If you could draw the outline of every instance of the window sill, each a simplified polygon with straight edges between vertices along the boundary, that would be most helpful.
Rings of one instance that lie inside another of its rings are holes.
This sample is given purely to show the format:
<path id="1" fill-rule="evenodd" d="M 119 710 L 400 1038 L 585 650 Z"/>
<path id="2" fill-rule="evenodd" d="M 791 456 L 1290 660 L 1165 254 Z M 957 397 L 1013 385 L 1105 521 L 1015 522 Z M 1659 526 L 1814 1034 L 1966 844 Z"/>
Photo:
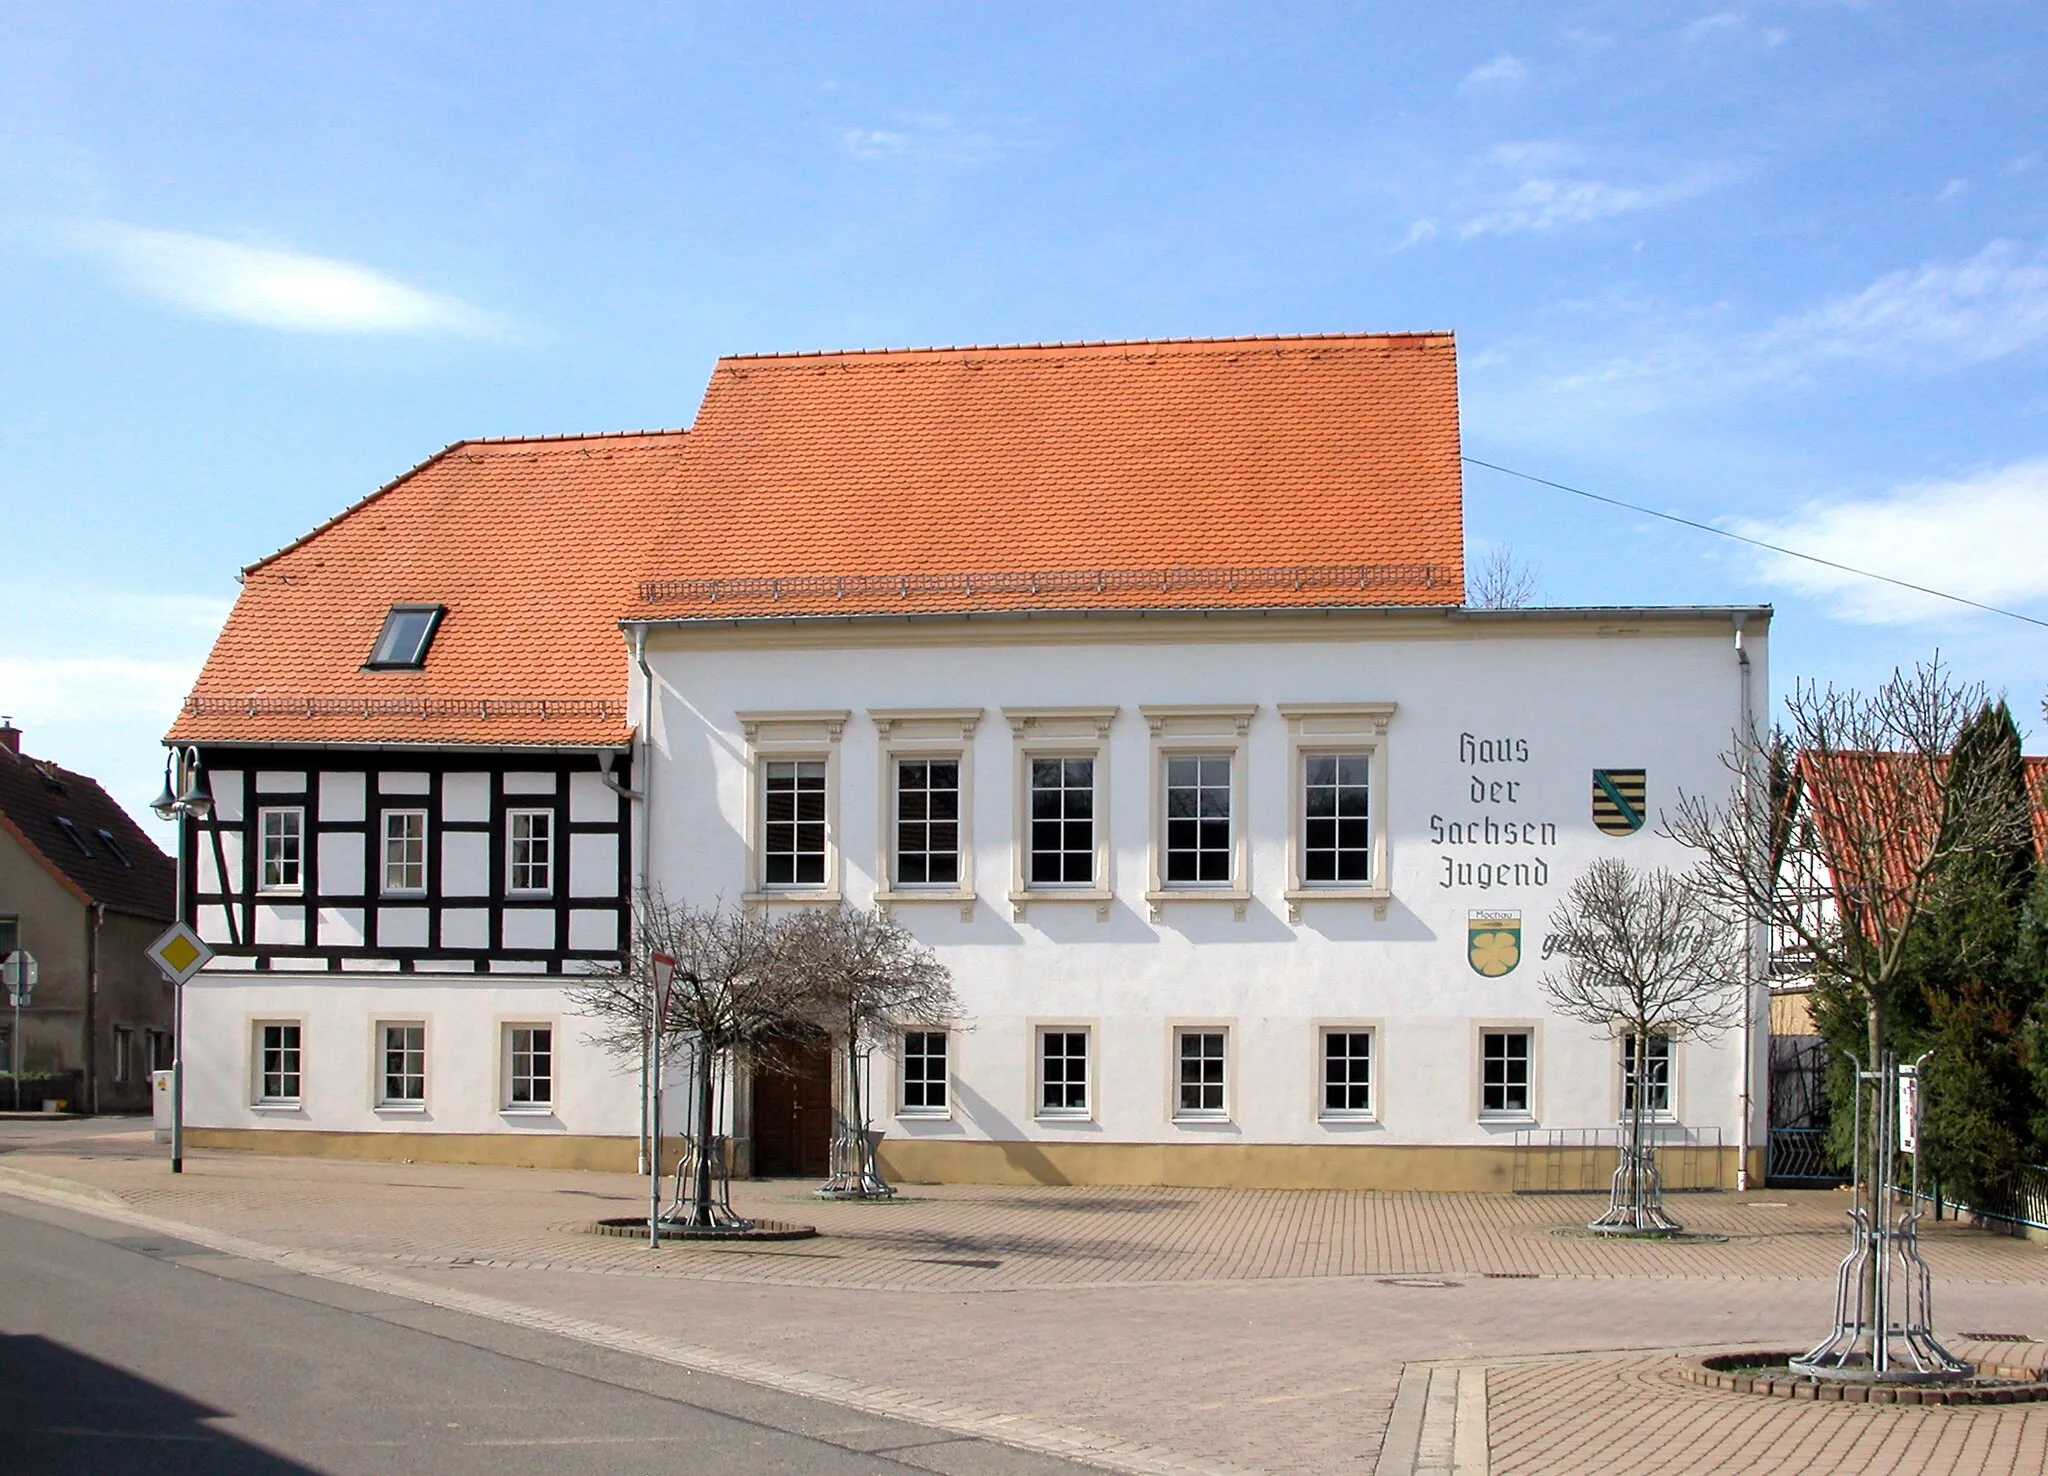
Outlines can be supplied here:
<path id="1" fill-rule="evenodd" d="M 1115 893 L 1107 889 L 1089 888 L 1060 889 L 1047 887 L 1043 889 L 1012 890 L 1007 897 L 1012 907 L 1013 921 L 1024 921 L 1028 905 L 1043 903 L 1090 903 L 1095 906 L 1098 920 L 1106 920 Z"/>
<path id="2" fill-rule="evenodd" d="M 1536 1123 L 1537 1119 L 1535 1113 L 1528 1111 L 1498 1111 L 1492 1112 L 1482 1111 L 1477 1120 L 1482 1124 L 1509 1124 L 1528 1125 Z"/>
<path id="3" fill-rule="evenodd" d="M 1317 1121 L 1322 1125 L 1328 1127 L 1342 1127 L 1378 1125 L 1379 1120 L 1375 1111 L 1359 1111 L 1357 1112 L 1326 1112 L 1319 1114 Z"/>
<path id="4" fill-rule="evenodd" d="M 842 901 L 842 895 L 838 888 L 760 889 L 744 892 L 741 897 L 743 905 L 787 904 L 804 905 L 836 904 Z"/>
<path id="5" fill-rule="evenodd" d="M 895 1115 L 899 1121 L 912 1122 L 950 1121 L 953 1115 L 949 1109 L 906 1108 L 897 1110 Z"/>
<path id="6" fill-rule="evenodd" d="M 500 1107 L 499 1114 L 506 1117 L 531 1118 L 552 1118 L 555 1114 L 552 1104 L 543 1104 L 530 1106 Z"/>
<path id="7" fill-rule="evenodd" d="M 1284 893 L 1290 923 L 1300 923 L 1302 904 L 1309 902 L 1369 902 L 1373 904 L 1375 920 L 1384 920 L 1391 891 L 1383 886 L 1303 886 L 1289 888 Z"/>
<path id="8" fill-rule="evenodd" d="M 1044 1124 L 1054 1125 L 1077 1124 L 1089 1124 L 1095 1121 L 1091 1110 L 1042 1110 L 1034 1114 L 1034 1121 Z"/>
<path id="9" fill-rule="evenodd" d="M 973 889 L 937 887 L 927 888 L 896 888 L 878 887 L 873 894 L 873 906 L 886 917 L 894 906 L 912 903 L 944 903 L 958 906 L 963 922 L 972 919 L 978 895 Z"/>
<path id="10" fill-rule="evenodd" d="M 553 889 L 539 890 L 516 890 L 508 888 L 505 895 L 508 902 L 550 902 L 554 900 Z"/>
<path id="11" fill-rule="evenodd" d="M 272 899 L 298 900 L 305 896 L 305 890 L 302 886 L 289 888 L 275 887 L 258 889 L 252 894 L 257 900 Z"/>
<path id="12" fill-rule="evenodd" d="M 299 1113 L 303 1111 L 303 1101 L 295 1100 L 261 1101 L 250 1103 L 250 1110 L 269 1113 Z"/>
<path id="13" fill-rule="evenodd" d="M 424 889 L 409 889 L 405 890 L 382 890 L 378 895 L 381 900 L 392 901 L 409 901 L 413 902 L 424 901 L 428 895 Z"/>
<path id="14" fill-rule="evenodd" d="M 1163 922 L 1163 904 L 1170 902 L 1227 903 L 1232 906 L 1234 919 L 1240 921 L 1244 919 L 1251 895 L 1248 889 L 1225 886 L 1199 888 L 1165 888 L 1149 890 L 1144 894 L 1149 907 L 1151 922 Z"/>
<path id="15" fill-rule="evenodd" d="M 1177 1113 L 1170 1119 L 1176 1126 L 1203 1127 L 1232 1126 L 1232 1120 L 1227 1113 L 1218 1112 L 1214 1113 Z"/>
<path id="16" fill-rule="evenodd" d="M 380 1104 L 373 1110 L 380 1115 L 405 1116 L 426 1116 L 427 1109 L 424 1103 L 394 1103 L 390 1104 Z"/>

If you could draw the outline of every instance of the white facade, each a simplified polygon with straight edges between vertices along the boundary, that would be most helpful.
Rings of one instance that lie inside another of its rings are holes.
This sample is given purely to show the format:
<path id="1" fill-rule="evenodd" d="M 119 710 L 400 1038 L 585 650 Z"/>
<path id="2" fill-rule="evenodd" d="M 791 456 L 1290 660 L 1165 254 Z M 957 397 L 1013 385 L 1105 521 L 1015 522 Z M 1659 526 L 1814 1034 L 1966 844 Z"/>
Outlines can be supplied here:
<path id="1" fill-rule="evenodd" d="M 1114 1145 L 1124 1159 L 1053 1154 L 1047 1175 L 1143 1176 L 1132 1148 L 1498 1147 L 1529 1127 L 1612 1128 L 1622 1108 L 1619 1049 L 1586 1027 L 1553 1018 L 1541 988 L 1543 922 L 1579 869 L 1601 855 L 1682 869 L 1688 859 L 1654 823 L 1680 791 L 1721 794 L 1729 781 L 1719 759 L 1743 718 L 1765 704 L 1763 615 L 1751 611 L 1739 652 L 1735 612 L 1333 614 L 654 627 L 650 876 L 673 899 L 776 905 L 885 902 L 952 971 L 965 1015 L 948 1041 L 946 1110 L 905 1110 L 898 1062 L 877 1068 L 876 1115 L 909 1173 L 1006 1159 L 1028 1177 L 1034 1151 Z M 1092 885 L 1034 889 L 1024 875 L 1023 776 L 1034 755 L 1093 756 L 1102 854 Z M 890 879 L 894 756 L 951 755 L 962 760 L 964 877 L 922 896 Z M 1320 889 L 1301 878 L 1303 755 L 1347 752 L 1369 761 L 1373 872 L 1363 883 Z M 1162 879 L 1164 763 L 1171 753 L 1229 760 L 1229 878 L 1206 888 Z M 829 838 L 822 885 L 769 886 L 761 863 L 764 765 L 776 759 L 823 763 Z M 1717 1129 L 1730 1151 L 1740 1139 L 1743 1039 L 1675 1043 L 1670 1114 L 1681 1124 Z M 1370 1034 L 1370 1108 L 1326 1111 L 1324 1033 Z M 1482 1093 L 1482 1037 L 1524 1031 L 1532 1064 L 1525 1107 L 1489 1110 Z M 1649 823 L 1626 837 L 1604 834 L 1592 823 L 1593 770 L 1645 770 Z M 1183 1111 L 1180 1032 L 1222 1036 L 1222 1109 Z M 1047 1111 L 1043 1033 L 1085 1037 L 1085 1107 Z M 1467 956 L 1474 931 L 1505 932 L 1520 923 L 1519 961 L 1490 978 Z M 1321 1178 L 1320 1170 L 1245 1167 L 1244 1180 Z M 991 1145 L 951 1160 L 903 1145 Z"/>

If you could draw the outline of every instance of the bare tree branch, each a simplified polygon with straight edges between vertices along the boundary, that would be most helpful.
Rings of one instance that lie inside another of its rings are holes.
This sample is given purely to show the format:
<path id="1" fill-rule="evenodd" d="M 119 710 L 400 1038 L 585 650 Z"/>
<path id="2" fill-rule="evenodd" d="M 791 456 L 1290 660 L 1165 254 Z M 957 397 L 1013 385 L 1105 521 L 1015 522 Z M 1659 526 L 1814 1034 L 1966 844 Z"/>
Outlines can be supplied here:
<path id="1" fill-rule="evenodd" d="M 1472 608 L 1493 609 L 1522 608 L 1531 604 L 1536 596 L 1539 582 L 1535 568 L 1519 557 L 1511 544 L 1492 549 L 1479 569 L 1468 578 L 1468 603 Z"/>

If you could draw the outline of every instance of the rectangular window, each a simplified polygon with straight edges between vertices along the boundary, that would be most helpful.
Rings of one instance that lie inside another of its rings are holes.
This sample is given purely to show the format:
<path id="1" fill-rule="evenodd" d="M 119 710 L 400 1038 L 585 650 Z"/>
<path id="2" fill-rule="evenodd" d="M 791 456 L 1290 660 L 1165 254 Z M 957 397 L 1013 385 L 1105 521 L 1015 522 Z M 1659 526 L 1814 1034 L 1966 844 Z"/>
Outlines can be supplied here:
<path id="1" fill-rule="evenodd" d="M 1177 1088 L 1175 1116 L 1183 1118 L 1220 1118 L 1226 1115 L 1225 1086 L 1226 1037 L 1223 1031 L 1182 1030 L 1176 1032 Z"/>
<path id="2" fill-rule="evenodd" d="M 766 760 L 762 767 L 764 832 L 762 838 L 763 884 L 776 887 L 823 887 L 826 877 L 826 761 L 822 759 Z"/>
<path id="3" fill-rule="evenodd" d="M 1363 753 L 1306 755 L 1304 762 L 1303 882 L 1310 885 L 1362 885 L 1370 882 L 1371 862 L 1368 809 L 1370 756 Z"/>
<path id="4" fill-rule="evenodd" d="M 383 814 L 383 890 L 387 893 L 420 893 L 426 889 L 426 812 L 422 810 L 389 810 Z"/>
<path id="5" fill-rule="evenodd" d="M 944 1113 L 948 1106 L 948 1034 L 943 1031 L 906 1031 L 903 1036 L 902 1111 L 907 1115 Z"/>
<path id="6" fill-rule="evenodd" d="M 958 759 L 905 758 L 897 760 L 897 848 L 896 881 L 899 886 L 958 886 L 960 879 L 960 764 Z"/>
<path id="7" fill-rule="evenodd" d="M 407 1107 L 423 1105 L 425 1080 L 425 1031 L 423 1023 L 386 1023 L 380 1027 L 382 1064 L 379 1105 Z"/>
<path id="8" fill-rule="evenodd" d="M 507 1105 L 514 1109 L 546 1107 L 552 1105 L 552 1029 L 547 1027 L 516 1026 L 508 1028 Z"/>
<path id="9" fill-rule="evenodd" d="M 1228 884 L 1231 879 L 1231 758 L 1227 755 L 1172 755 L 1165 760 L 1166 818 L 1164 882 L 1169 886 Z"/>
<path id="10" fill-rule="evenodd" d="M 1372 1033 L 1367 1031 L 1328 1030 L 1323 1033 L 1322 1114 L 1327 1117 L 1368 1116 L 1373 1112 L 1372 1078 Z"/>
<path id="11" fill-rule="evenodd" d="M 133 1027 L 116 1025 L 113 1030 L 113 1081 L 118 1084 L 125 1084 L 132 1080 L 135 1034 Z"/>
<path id="12" fill-rule="evenodd" d="M 1531 1111 L 1531 1034 L 1527 1031 L 1482 1031 L 1481 1114 L 1525 1115 Z"/>
<path id="13" fill-rule="evenodd" d="M 1039 1114 L 1043 1116 L 1085 1116 L 1089 1110 L 1088 1055 L 1088 1032 L 1084 1030 L 1040 1030 L 1039 1035 L 1040 1081 Z"/>
<path id="14" fill-rule="evenodd" d="M 173 1060 L 172 1035 L 169 1031 L 151 1029 L 146 1032 L 149 1055 L 149 1066 L 152 1071 L 171 1069 Z"/>
<path id="15" fill-rule="evenodd" d="M 1095 759 L 1091 757 L 1037 757 L 1030 760 L 1028 880 L 1033 885 L 1087 885 L 1095 881 Z"/>
<path id="16" fill-rule="evenodd" d="M 509 833 L 509 890 L 521 893 L 546 893 L 552 891 L 553 833 L 553 811 L 536 809 L 511 811 L 508 815 Z"/>
<path id="17" fill-rule="evenodd" d="M 1643 1094 L 1642 1108 L 1648 1114 L 1668 1115 L 1672 1110 L 1671 1076 L 1672 1058 L 1672 1041 L 1667 1035 L 1653 1034 L 1644 1039 L 1631 1034 L 1623 1038 L 1623 1113 L 1628 1114 L 1636 1111 L 1636 1098 L 1639 1088 Z M 1640 1066 L 1638 1060 L 1638 1045 L 1643 1045 Z"/>
<path id="18" fill-rule="evenodd" d="M 259 1025 L 259 1066 L 258 1101 L 262 1103 L 297 1103 L 301 1098 L 301 1025 L 278 1023 Z"/>
<path id="19" fill-rule="evenodd" d="M 268 808 L 260 811 L 260 888 L 265 891 L 300 891 L 303 884 L 303 810 L 299 808 Z"/>

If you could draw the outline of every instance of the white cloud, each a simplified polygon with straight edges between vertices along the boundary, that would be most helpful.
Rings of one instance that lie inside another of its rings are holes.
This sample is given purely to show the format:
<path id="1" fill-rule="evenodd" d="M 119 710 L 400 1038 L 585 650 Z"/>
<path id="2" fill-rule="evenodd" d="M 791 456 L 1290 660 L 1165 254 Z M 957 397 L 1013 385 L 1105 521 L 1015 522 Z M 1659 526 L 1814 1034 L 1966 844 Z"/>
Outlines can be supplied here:
<path id="1" fill-rule="evenodd" d="M 1960 177 L 1948 181 L 1935 197 L 1937 202 L 1947 201 L 1961 197 L 1969 188 L 1969 181 Z"/>
<path id="2" fill-rule="evenodd" d="M 2048 599 L 2048 456 L 1949 481 L 1911 484 L 1877 499 L 1807 505 L 1781 521 L 1745 520 L 1731 525 L 1731 531 L 1986 603 L 2013 606 Z M 1795 559 L 1760 553 L 1765 574 L 1804 593 L 1826 600 L 1841 618 L 1865 624 L 1909 624 L 1949 620 L 1967 612 L 1964 607 Z"/>
<path id="3" fill-rule="evenodd" d="M 1780 324 L 1760 336 L 1755 347 L 1787 368 L 1817 359 L 1888 359 L 1907 369 L 1988 361 L 2048 342 L 2048 251 L 2027 255 L 2013 242 L 1997 241 L 1961 264 L 1932 264 L 1890 273 L 1855 295 L 1834 300 Z"/>
<path id="4" fill-rule="evenodd" d="M 1463 221 L 1458 232 L 1461 238 L 1543 231 L 1620 216 L 1681 201 L 1706 189 L 1710 181 L 1697 175 L 1690 179 L 1649 187 L 1626 186 L 1593 179 L 1532 178 L 1523 181 L 1490 208 Z"/>
<path id="5" fill-rule="evenodd" d="M 989 134 L 961 129 L 954 118 L 942 113 L 909 114 L 895 120 L 890 127 L 852 128 L 841 130 L 838 141 L 841 150 L 861 162 L 903 161 L 962 165 L 979 163 L 1004 147 L 1003 141 Z"/>
<path id="6" fill-rule="evenodd" d="M 1526 63 L 1510 54 L 1503 53 L 1470 71 L 1461 82 L 1461 90 L 1476 91 L 1499 85 L 1513 84 L 1526 78 L 1531 70 Z"/>
<path id="7" fill-rule="evenodd" d="M 83 248 L 109 263 L 133 289 L 196 314 L 276 328 L 347 334 L 453 334 L 490 337 L 504 330 L 502 319 L 455 299 L 406 285 L 374 269 L 343 260 L 244 244 L 215 237 L 108 223 L 79 230 L 75 238 Z"/>
<path id="8" fill-rule="evenodd" d="M 1719 12 L 1694 21 L 1683 29 L 1681 36 L 1687 44 L 1699 45 L 1717 41 L 1752 38 L 1769 48 L 1781 45 L 1789 36 L 1789 32 L 1781 27 L 1755 27 L 1743 13 Z"/>

